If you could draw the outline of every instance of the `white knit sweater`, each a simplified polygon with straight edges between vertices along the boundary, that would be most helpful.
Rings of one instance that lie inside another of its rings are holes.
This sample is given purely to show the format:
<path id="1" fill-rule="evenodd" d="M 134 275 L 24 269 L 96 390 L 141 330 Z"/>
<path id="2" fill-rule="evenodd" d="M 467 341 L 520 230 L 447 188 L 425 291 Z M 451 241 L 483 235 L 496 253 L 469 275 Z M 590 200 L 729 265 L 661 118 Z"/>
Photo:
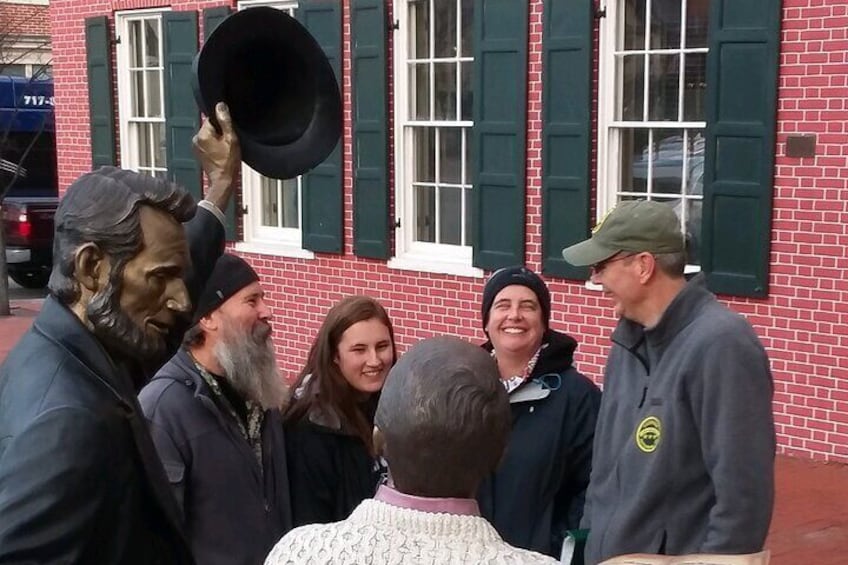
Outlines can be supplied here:
<path id="1" fill-rule="evenodd" d="M 370 498 L 362 502 L 347 520 L 331 524 L 308 525 L 292 530 L 278 542 L 266 560 L 265 565 L 281 565 L 288 564 L 317 565 L 330 564 L 337 565 L 458 564 L 478 563 L 497 564 L 553 564 L 558 562 L 552 558 L 508 545 L 485 519 L 478 516 L 423 512 L 390 505 Z"/>

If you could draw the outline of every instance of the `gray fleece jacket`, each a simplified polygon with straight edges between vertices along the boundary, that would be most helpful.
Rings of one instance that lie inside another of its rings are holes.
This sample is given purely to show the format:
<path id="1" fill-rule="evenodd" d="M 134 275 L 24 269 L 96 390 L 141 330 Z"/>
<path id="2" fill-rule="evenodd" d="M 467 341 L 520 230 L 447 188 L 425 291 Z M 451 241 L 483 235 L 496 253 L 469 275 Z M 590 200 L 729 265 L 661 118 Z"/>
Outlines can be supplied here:
<path id="1" fill-rule="evenodd" d="M 586 549 L 586 564 L 593 564 L 616 555 L 639 552 L 671 554 L 700 553 L 747 553 L 762 550 L 773 508 L 775 439 L 772 406 L 773 383 L 765 351 L 747 320 L 720 304 L 706 288 L 701 274 L 686 285 L 666 310 L 657 326 L 649 330 L 623 318 L 612 335 L 613 345 L 606 365 L 602 403 L 596 432 L 591 478 L 582 525 L 591 529 Z"/>

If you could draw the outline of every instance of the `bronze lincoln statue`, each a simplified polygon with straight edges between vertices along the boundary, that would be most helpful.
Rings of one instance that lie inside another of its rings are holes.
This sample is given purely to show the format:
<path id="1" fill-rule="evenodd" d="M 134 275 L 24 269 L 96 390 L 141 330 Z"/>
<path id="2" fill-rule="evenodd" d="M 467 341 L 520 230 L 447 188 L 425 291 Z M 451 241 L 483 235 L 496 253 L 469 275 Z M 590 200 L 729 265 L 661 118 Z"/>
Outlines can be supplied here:
<path id="1" fill-rule="evenodd" d="M 137 390 L 176 349 L 191 318 L 192 307 L 224 249 L 224 210 L 230 199 L 242 159 L 260 173 L 277 178 L 300 175 L 320 163 L 337 144 L 341 129 L 340 95 L 334 73 L 315 40 L 292 19 L 273 9 L 247 8 L 222 21 L 195 59 L 195 92 L 202 111 L 208 115 L 193 143 L 209 183 L 205 198 L 196 204 L 184 189 L 166 180 L 108 166 L 81 176 L 67 189 L 55 217 L 54 263 L 49 285 L 50 293 L 33 325 L 0 366 L 0 563 L 149 564 L 188 564 L 195 563 L 168 476 L 159 458 L 137 398 Z M 258 94 L 271 101 L 259 114 Z M 273 87 L 259 92 L 252 86 L 264 81 Z M 281 77 L 279 62 L 289 71 Z"/>

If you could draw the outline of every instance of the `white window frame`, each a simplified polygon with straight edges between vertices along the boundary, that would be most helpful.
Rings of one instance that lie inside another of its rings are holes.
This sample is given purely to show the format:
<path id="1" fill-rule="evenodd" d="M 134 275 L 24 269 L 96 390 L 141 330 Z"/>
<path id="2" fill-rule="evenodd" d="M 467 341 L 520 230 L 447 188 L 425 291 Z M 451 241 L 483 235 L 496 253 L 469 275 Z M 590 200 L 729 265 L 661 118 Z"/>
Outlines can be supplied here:
<path id="1" fill-rule="evenodd" d="M 119 108 L 120 160 L 122 167 L 134 170 L 139 170 L 139 148 L 134 136 L 130 135 L 130 123 L 161 123 L 165 127 L 164 59 L 163 42 L 164 28 L 162 24 L 162 15 L 170 10 L 169 6 L 160 8 L 120 11 L 115 13 L 115 31 L 117 43 L 116 53 L 117 65 L 117 87 Z M 159 85 L 159 90 L 162 113 L 161 118 L 130 118 L 132 111 L 132 86 L 130 76 L 130 61 L 129 22 L 139 19 L 144 19 L 150 16 L 157 16 L 159 20 L 159 48 L 162 78 Z M 152 167 L 156 172 L 167 172 L 167 163 L 162 167 Z"/>
<path id="2" fill-rule="evenodd" d="M 393 37 L 394 115 L 395 163 L 395 214 L 401 220 L 396 232 L 395 256 L 388 261 L 388 268 L 483 278 L 483 270 L 472 266 L 473 248 L 471 244 L 457 245 L 415 241 L 415 191 L 412 185 L 412 174 L 414 162 L 413 137 L 415 129 L 409 125 L 428 127 L 467 127 L 469 138 L 473 121 L 433 121 L 411 120 L 409 113 L 409 37 L 411 30 L 408 10 L 409 0 L 394 0 L 393 13 L 398 23 L 398 29 Z M 455 60 L 459 66 L 474 59 L 461 57 L 461 52 Z M 465 179 L 465 150 L 462 154 L 461 175 Z M 461 7 L 457 0 L 457 25 L 459 30 Z M 465 231 L 465 210 L 462 210 L 462 223 L 461 232 Z M 430 99 L 433 104 L 433 81 L 430 81 L 431 94 Z M 461 82 L 457 81 L 457 97 L 461 92 Z M 436 154 L 436 172 L 439 166 L 438 148 Z M 466 206 L 471 206 L 471 198 L 466 198 Z M 458 101 L 457 112 L 462 111 Z"/>
<path id="3" fill-rule="evenodd" d="M 624 17 L 620 9 L 625 0 L 608 0 L 606 4 L 607 17 L 600 19 L 599 40 L 598 138 L 597 194 L 596 219 L 598 223 L 617 203 L 617 192 L 615 188 L 618 184 L 620 176 L 620 163 L 617 157 L 621 151 L 616 127 L 626 122 L 616 122 L 616 110 L 619 99 L 617 70 L 615 54 L 617 50 L 619 35 L 624 24 Z M 626 123 L 643 128 L 694 129 L 706 129 L 706 121 L 644 121 L 634 122 Z M 701 270 L 699 265 L 687 265 L 686 273 L 695 273 Z M 689 170 L 686 162 L 688 155 L 684 149 L 683 156 L 683 171 Z M 686 0 L 681 0 L 683 12 L 681 18 L 685 22 Z M 707 53 L 708 48 L 699 48 L 686 51 Z M 646 109 L 649 105 L 649 99 L 643 96 L 643 104 Z M 651 0 L 647 0 L 646 13 L 650 13 Z M 681 28 L 681 36 L 685 34 L 685 24 Z M 651 35 L 645 30 L 646 42 Z M 644 88 L 648 87 L 649 82 L 646 76 Z M 646 49 L 650 52 L 664 50 L 654 49 Z M 678 54 L 680 50 L 668 50 Z"/>
<path id="4" fill-rule="evenodd" d="M 263 225 L 262 178 L 260 174 L 247 165 L 242 163 L 242 202 L 246 209 L 243 218 L 243 230 L 244 240 L 236 243 L 235 248 L 239 251 L 294 258 L 313 259 L 314 253 L 302 248 L 303 226 L 303 205 L 302 176 L 297 176 L 298 216 L 298 228 L 269 226 Z M 237 10 L 258 6 L 267 6 L 287 11 L 291 14 L 298 6 L 297 0 L 244 0 L 237 3 Z M 275 183 L 283 182 L 271 179 Z"/>

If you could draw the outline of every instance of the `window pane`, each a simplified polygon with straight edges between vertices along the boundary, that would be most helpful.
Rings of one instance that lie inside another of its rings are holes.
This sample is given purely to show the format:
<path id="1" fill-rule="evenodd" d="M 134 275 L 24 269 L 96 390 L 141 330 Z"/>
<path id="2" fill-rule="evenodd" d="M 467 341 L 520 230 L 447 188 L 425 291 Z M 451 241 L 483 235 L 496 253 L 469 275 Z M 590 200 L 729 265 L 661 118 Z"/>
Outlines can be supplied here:
<path id="1" fill-rule="evenodd" d="M 41 79 L 45 80 L 53 78 L 53 74 L 52 65 L 46 64 L 42 64 L 38 65 L 33 65 L 33 77 L 37 79 Z"/>
<path id="2" fill-rule="evenodd" d="M 470 128 L 462 128 L 462 135 L 465 141 L 464 158 L 465 167 L 464 182 L 469 185 L 472 183 L 471 174 L 471 155 L 472 137 L 470 134 Z"/>
<path id="3" fill-rule="evenodd" d="M 440 63 L 434 64 L 435 78 L 435 120 L 457 120 L 456 95 L 457 94 L 456 75 L 457 65 L 453 63 Z"/>
<path id="4" fill-rule="evenodd" d="M 423 120 L 430 120 L 430 92 L 429 81 L 430 63 L 424 63 L 422 64 L 412 64 L 410 71 L 410 105 L 411 103 L 410 114 L 412 119 Z"/>
<path id="5" fill-rule="evenodd" d="M 415 193 L 416 241 L 429 242 L 435 242 L 435 187 L 414 186 Z"/>
<path id="6" fill-rule="evenodd" d="M 166 133 L 164 123 L 154 123 L 150 124 L 152 136 L 152 141 L 154 150 L 153 154 L 155 159 L 153 165 L 162 168 L 167 168 L 166 159 Z"/>
<path id="7" fill-rule="evenodd" d="M 644 55 L 633 55 L 617 58 L 620 68 L 619 75 L 621 79 L 621 105 L 618 119 L 639 121 L 643 120 L 644 78 Z"/>
<path id="8" fill-rule="evenodd" d="M 298 186 L 298 178 L 286 179 L 282 181 L 283 203 L 283 227 L 288 228 L 299 228 L 299 209 Z"/>
<path id="9" fill-rule="evenodd" d="M 463 194 L 465 210 L 465 235 L 463 243 L 465 245 L 470 245 L 472 240 L 472 219 L 473 215 L 472 210 L 472 195 L 470 189 L 464 189 Z"/>
<path id="10" fill-rule="evenodd" d="M 413 134 L 413 140 L 414 146 L 413 150 L 414 162 L 414 172 L 413 182 L 435 182 L 435 148 L 434 129 L 430 128 L 415 128 Z"/>
<path id="11" fill-rule="evenodd" d="M 128 26 L 129 36 L 130 62 L 130 67 L 141 67 L 144 59 L 142 54 L 143 50 L 142 25 L 142 21 L 131 21 Z"/>
<path id="12" fill-rule="evenodd" d="M 706 112 L 704 103 L 706 92 L 706 53 L 689 53 L 684 55 L 685 65 L 684 90 L 684 120 L 689 121 L 706 121 Z"/>
<path id="13" fill-rule="evenodd" d="M 160 65 L 159 50 L 159 18 L 151 20 L 151 19 L 145 21 L 145 61 L 147 67 L 156 67 Z"/>
<path id="14" fill-rule="evenodd" d="M 466 121 L 472 121 L 473 87 L 472 88 L 473 69 L 473 63 L 469 62 L 465 62 L 460 64 L 461 78 L 461 91 L 460 95 L 461 105 L 461 114 L 460 119 Z"/>
<path id="15" fill-rule="evenodd" d="M 265 226 L 278 227 L 278 208 L 279 202 L 278 181 L 260 175 L 260 184 L 262 208 L 261 211 L 261 224 Z"/>
<path id="16" fill-rule="evenodd" d="M 653 140 L 654 150 L 652 154 L 653 166 L 653 180 L 652 193 L 680 194 L 682 189 L 683 167 L 683 130 L 674 130 L 654 130 Z"/>
<path id="17" fill-rule="evenodd" d="M 461 245 L 462 221 L 462 210 L 461 205 L 462 189 L 449 187 L 440 187 L 439 192 L 439 242 L 447 244 L 457 245 Z"/>
<path id="18" fill-rule="evenodd" d="M 409 38 L 409 50 L 411 58 L 429 58 L 429 0 L 409 0 L 409 19 L 412 32 Z"/>
<path id="19" fill-rule="evenodd" d="M 679 48 L 681 35 L 681 0 L 651 0 L 651 48 L 656 49 Z"/>
<path id="20" fill-rule="evenodd" d="M 688 171 L 687 183 L 685 193 L 691 195 L 703 195 L 703 189 L 704 156 L 705 142 L 703 130 L 689 130 L 687 133 Z"/>
<path id="21" fill-rule="evenodd" d="M 686 0 L 687 25 L 686 26 L 686 40 L 685 42 L 687 47 L 707 47 L 708 22 L 709 0 Z"/>
<path id="22" fill-rule="evenodd" d="M 700 264 L 700 246 L 702 222 L 702 212 L 703 202 L 700 200 L 694 200 L 688 199 L 686 202 L 686 212 L 685 231 L 688 238 L 688 263 L 693 264 Z"/>
<path id="23" fill-rule="evenodd" d="M 0 76 L 16 76 L 21 77 L 26 76 L 26 64 L 2 64 L 2 61 L 0 61 Z"/>
<path id="24" fill-rule="evenodd" d="M 650 102 L 649 119 L 659 121 L 678 121 L 679 55 L 651 55 L 650 60 L 650 73 L 649 96 Z"/>
<path id="25" fill-rule="evenodd" d="M 473 0 L 460 0 L 461 4 L 461 22 L 460 39 L 462 48 L 460 53 L 464 57 L 473 57 L 472 33 L 473 25 Z"/>
<path id="26" fill-rule="evenodd" d="M 624 35 L 623 48 L 626 50 L 637 50 L 644 49 L 645 27 L 645 0 L 626 0 L 624 3 Z"/>
<path id="27" fill-rule="evenodd" d="M 149 124 L 136 124 L 134 128 L 139 151 L 139 167 L 153 167 L 152 157 Z"/>
<path id="28" fill-rule="evenodd" d="M 455 57 L 457 52 L 457 25 L 456 10 L 457 8 L 455 0 L 434 0 L 434 29 L 435 57 Z"/>
<path id="29" fill-rule="evenodd" d="M 620 190 L 626 192 L 647 192 L 647 187 L 649 155 L 648 142 L 648 129 L 622 129 L 620 133 L 620 151 L 621 167 Z"/>
<path id="30" fill-rule="evenodd" d="M 144 97 L 143 71 L 130 71 L 131 91 L 131 97 L 132 101 L 131 108 L 131 117 L 141 117 L 145 116 Z"/>
<path id="31" fill-rule="evenodd" d="M 440 174 L 439 178 L 441 183 L 448 183 L 457 184 L 461 183 L 461 160 L 462 156 L 461 137 L 461 131 L 457 128 L 442 128 L 440 131 L 440 145 L 439 150 L 440 170 Z"/>
<path id="32" fill-rule="evenodd" d="M 160 89 L 161 71 L 155 70 L 153 71 L 145 71 L 147 76 L 146 88 L 147 117 L 163 117 Z"/>

